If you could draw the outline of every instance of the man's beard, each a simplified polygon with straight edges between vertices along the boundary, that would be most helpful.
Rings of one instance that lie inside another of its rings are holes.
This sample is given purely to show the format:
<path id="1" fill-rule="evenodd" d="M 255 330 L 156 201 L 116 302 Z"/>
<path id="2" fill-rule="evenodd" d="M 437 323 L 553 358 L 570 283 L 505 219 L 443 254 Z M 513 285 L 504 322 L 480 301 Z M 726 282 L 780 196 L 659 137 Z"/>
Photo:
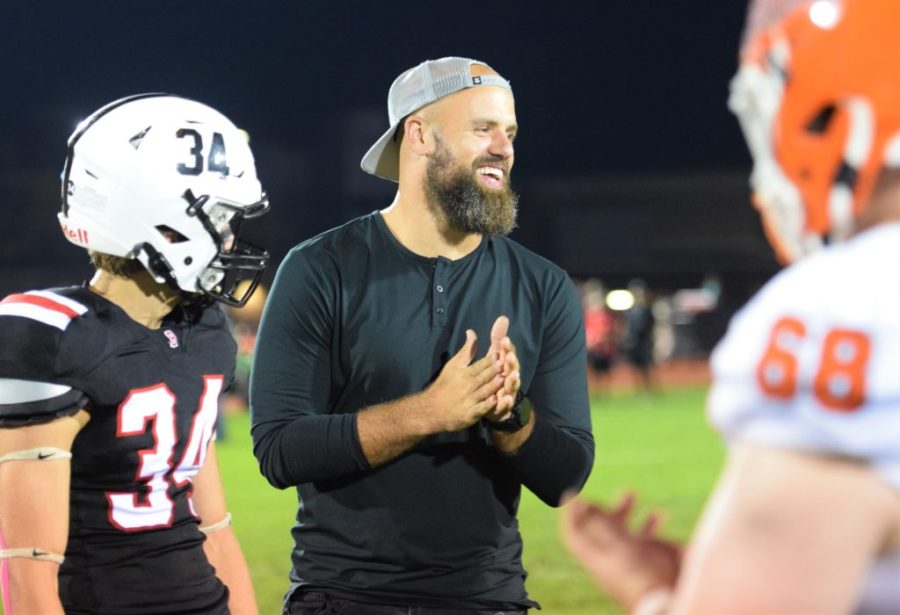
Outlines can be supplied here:
<path id="1" fill-rule="evenodd" d="M 464 232 L 507 235 L 516 225 L 518 196 L 509 185 L 508 172 L 504 174 L 504 185 L 499 190 L 489 190 L 478 184 L 476 168 L 484 163 L 499 162 L 498 158 L 480 158 L 475 161 L 471 169 L 457 164 L 455 158 L 436 135 L 436 149 L 428 163 L 424 187 L 426 198 L 431 206 L 439 208 L 456 228 Z"/>

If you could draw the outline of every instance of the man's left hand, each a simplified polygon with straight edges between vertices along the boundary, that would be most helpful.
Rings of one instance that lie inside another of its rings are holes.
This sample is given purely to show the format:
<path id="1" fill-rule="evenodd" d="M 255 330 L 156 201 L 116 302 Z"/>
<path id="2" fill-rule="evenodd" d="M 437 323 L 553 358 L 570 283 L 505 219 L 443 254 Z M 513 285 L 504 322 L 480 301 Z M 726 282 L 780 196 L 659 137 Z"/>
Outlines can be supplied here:
<path id="1" fill-rule="evenodd" d="M 519 362 L 514 344 L 508 336 L 509 320 L 506 316 L 499 316 L 493 325 L 491 331 L 491 344 L 488 352 L 496 356 L 501 365 L 501 375 L 503 379 L 503 385 L 497 395 L 497 403 L 496 408 L 484 417 L 490 421 L 501 421 L 510 417 L 510 412 L 514 405 L 521 385 L 521 380 L 519 368 Z"/>

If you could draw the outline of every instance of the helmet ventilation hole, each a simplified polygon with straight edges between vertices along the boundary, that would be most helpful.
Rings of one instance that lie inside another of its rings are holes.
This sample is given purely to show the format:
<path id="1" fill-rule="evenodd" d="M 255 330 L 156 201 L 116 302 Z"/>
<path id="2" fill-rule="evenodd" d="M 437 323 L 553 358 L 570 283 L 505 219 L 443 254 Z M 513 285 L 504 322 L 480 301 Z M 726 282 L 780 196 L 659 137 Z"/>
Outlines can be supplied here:
<path id="1" fill-rule="evenodd" d="M 169 242 L 174 244 L 188 241 L 187 237 L 177 231 L 166 225 L 159 225 L 154 228 Z"/>
<path id="2" fill-rule="evenodd" d="M 833 105 L 825 105 L 807 124 L 805 128 L 808 134 L 824 134 L 828 128 L 836 112 L 836 107 Z"/>

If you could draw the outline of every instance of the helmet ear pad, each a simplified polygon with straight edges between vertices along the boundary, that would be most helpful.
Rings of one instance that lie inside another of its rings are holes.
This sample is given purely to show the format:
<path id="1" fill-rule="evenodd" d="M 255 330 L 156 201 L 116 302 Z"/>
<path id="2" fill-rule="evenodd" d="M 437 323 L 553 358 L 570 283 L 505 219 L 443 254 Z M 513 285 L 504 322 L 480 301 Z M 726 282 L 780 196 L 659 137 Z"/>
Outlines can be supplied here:
<path id="1" fill-rule="evenodd" d="M 269 206 L 257 178 L 253 158 L 245 136 L 228 119 L 210 107 L 191 100 L 167 95 L 143 95 L 108 105 L 84 121 L 70 139 L 70 154 L 63 173 L 63 206 L 59 219 L 68 240 L 91 250 L 139 260 L 157 281 L 187 293 L 202 293 L 229 304 L 241 303 L 247 299 L 233 295 L 240 280 L 259 277 L 268 260 L 266 252 L 258 247 L 247 248 L 238 236 L 243 218 L 261 215 Z"/>

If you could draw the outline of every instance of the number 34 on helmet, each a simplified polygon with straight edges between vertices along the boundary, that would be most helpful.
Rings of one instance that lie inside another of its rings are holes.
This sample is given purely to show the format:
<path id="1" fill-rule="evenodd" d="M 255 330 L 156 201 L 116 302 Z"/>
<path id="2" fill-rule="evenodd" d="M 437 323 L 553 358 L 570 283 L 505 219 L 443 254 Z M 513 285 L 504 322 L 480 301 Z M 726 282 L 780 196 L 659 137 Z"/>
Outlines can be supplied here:
<path id="1" fill-rule="evenodd" d="M 158 282 L 190 294 L 200 293 L 230 305 L 243 305 L 256 287 L 269 258 L 266 251 L 239 238 L 242 220 L 266 213 L 269 204 L 257 177 L 253 157 L 244 133 L 221 113 L 199 102 L 166 94 L 141 94 L 109 103 L 81 122 L 68 141 L 68 154 L 62 176 L 62 210 L 58 217 L 67 240 L 90 250 L 139 260 Z"/>

